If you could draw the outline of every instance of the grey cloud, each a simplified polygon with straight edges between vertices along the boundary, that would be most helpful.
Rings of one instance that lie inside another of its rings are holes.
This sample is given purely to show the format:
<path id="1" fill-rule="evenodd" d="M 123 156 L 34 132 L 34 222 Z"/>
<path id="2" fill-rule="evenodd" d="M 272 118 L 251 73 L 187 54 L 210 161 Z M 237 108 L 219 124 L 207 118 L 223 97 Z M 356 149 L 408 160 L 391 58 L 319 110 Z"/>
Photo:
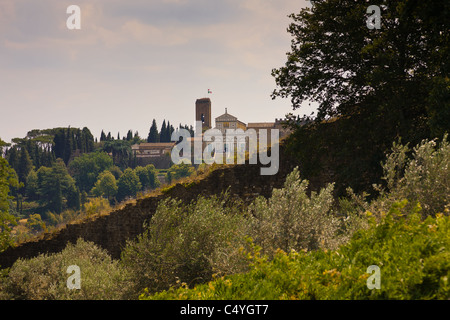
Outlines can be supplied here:
<path id="1" fill-rule="evenodd" d="M 104 10 L 105 14 L 113 18 L 115 17 L 139 19 L 142 22 L 154 25 L 184 25 L 199 26 L 226 22 L 228 23 L 239 20 L 245 12 L 239 5 L 239 0 L 224 0 L 220 1 L 204 0 L 170 1 L 148 1 L 136 0 L 134 1 L 115 1 L 105 6 Z"/>
<path id="2" fill-rule="evenodd" d="M 8 33 L 4 37 L 15 42 L 25 42 L 43 37 L 49 38 L 61 35 L 62 28 L 65 24 L 67 18 L 65 1 L 43 0 L 38 1 L 24 0 L 14 0 L 13 3 L 15 16 L 8 26 Z"/>

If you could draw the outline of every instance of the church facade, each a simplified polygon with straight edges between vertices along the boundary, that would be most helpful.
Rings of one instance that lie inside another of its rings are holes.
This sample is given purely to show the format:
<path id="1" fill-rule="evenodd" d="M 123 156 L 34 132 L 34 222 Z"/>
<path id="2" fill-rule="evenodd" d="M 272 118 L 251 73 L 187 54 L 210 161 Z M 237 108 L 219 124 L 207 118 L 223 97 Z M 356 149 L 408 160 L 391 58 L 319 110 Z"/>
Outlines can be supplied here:
<path id="1" fill-rule="evenodd" d="M 213 148 L 215 153 L 222 154 L 230 153 L 230 146 L 234 146 L 234 149 L 237 153 L 242 152 L 249 151 L 249 144 L 248 133 L 253 131 L 256 135 L 257 142 L 259 146 L 260 134 L 263 130 L 266 134 L 266 145 L 270 146 L 272 142 L 271 140 L 272 130 L 278 130 L 279 139 L 282 139 L 290 134 L 290 130 L 283 127 L 282 119 L 277 119 L 273 122 L 252 122 L 247 124 L 241 121 L 235 116 L 229 113 L 227 108 L 225 108 L 225 113 L 215 118 L 215 127 L 213 128 L 210 121 L 206 121 L 203 119 L 211 119 L 211 100 L 208 98 L 203 98 L 196 101 L 196 121 L 202 122 L 202 133 L 210 129 L 216 129 L 220 130 L 223 136 L 223 143 L 217 143 L 216 145 L 212 145 L 207 142 L 203 142 L 203 146 L 208 148 L 212 151 Z M 229 137 L 226 136 L 227 129 L 232 129 L 236 130 L 241 129 L 243 133 L 238 133 L 233 136 Z M 210 107 L 206 110 L 201 107 L 203 103 Z"/>
<path id="2" fill-rule="evenodd" d="M 268 137 L 270 137 L 271 130 L 275 129 L 279 130 L 280 139 L 286 137 L 290 132 L 290 130 L 283 127 L 283 123 L 282 119 L 277 119 L 273 122 L 252 122 L 247 124 L 241 121 L 235 116 L 228 113 L 228 109 L 225 107 L 225 113 L 215 118 L 215 125 L 214 129 L 219 129 L 224 135 L 227 129 L 241 129 L 245 131 L 251 129 L 255 130 L 259 138 L 259 132 L 263 129 L 267 131 Z M 212 104 L 210 98 L 204 98 L 196 100 L 196 121 L 201 121 L 203 126 L 203 131 L 210 129 L 212 129 L 211 116 Z"/>
<path id="3" fill-rule="evenodd" d="M 202 123 L 202 133 L 195 137 L 190 137 L 189 142 L 193 149 L 194 141 L 199 140 L 202 146 L 202 150 L 213 152 L 217 155 L 221 155 L 240 153 L 249 151 L 249 145 L 248 132 L 254 132 L 259 146 L 260 133 L 263 131 L 267 134 L 266 144 L 270 147 L 272 130 L 278 130 L 279 140 L 285 137 L 291 132 L 287 129 L 283 128 L 283 123 L 281 119 L 277 119 L 273 122 L 251 122 L 247 124 L 241 121 L 235 116 L 229 113 L 227 108 L 225 108 L 225 113 L 215 118 L 215 126 L 212 128 L 212 104 L 210 98 L 202 98 L 196 100 L 195 107 L 195 121 Z M 170 166 L 169 153 L 175 145 L 175 141 L 170 143 L 145 143 L 133 145 L 132 150 L 136 160 L 141 165 L 151 163 L 155 165 L 155 167 L 166 168 Z M 223 136 L 223 141 L 220 143 L 212 144 L 204 139 L 204 132 L 210 129 L 219 129 Z M 243 130 L 230 137 L 225 136 L 228 129 Z M 230 150 L 231 146 L 234 150 Z M 192 155 L 194 153 L 192 148 Z"/>

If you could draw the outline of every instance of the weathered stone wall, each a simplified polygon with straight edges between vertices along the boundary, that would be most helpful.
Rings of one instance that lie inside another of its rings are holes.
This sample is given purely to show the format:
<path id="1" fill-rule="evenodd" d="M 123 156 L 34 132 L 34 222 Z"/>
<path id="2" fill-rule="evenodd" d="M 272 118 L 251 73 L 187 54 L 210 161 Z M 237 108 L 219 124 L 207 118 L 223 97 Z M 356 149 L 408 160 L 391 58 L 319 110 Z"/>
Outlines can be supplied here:
<path id="1" fill-rule="evenodd" d="M 114 211 L 109 214 L 69 225 L 55 232 L 46 234 L 41 238 L 24 243 L 14 248 L 10 248 L 0 254 L 0 268 L 10 267 L 18 258 L 31 258 L 43 253 L 55 253 L 64 249 L 68 242 L 74 243 L 81 237 L 87 241 L 91 241 L 108 251 L 113 258 L 119 258 L 127 240 L 131 240 L 143 232 L 143 225 L 145 221 L 149 221 L 156 210 L 159 201 L 168 197 L 178 198 L 187 203 L 195 199 L 200 195 L 205 196 L 216 195 L 228 189 L 229 194 L 248 202 L 252 200 L 259 195 L 270 197 L 273 188 L 281 188 L 284 182 L 286 175 L 293 170 L 296 163 L 282 154 L 284 149 L 280 148 L 280 165 L 278 173 L 272 176 L 261 176 L 260 171 L 260 165 L 235 165 L 216 169 L 203 179 L 187 185 L 177 184 L 162 195 L 155 196 L 137 200 L 135 204 L 128 204 L 122 209 Z"/>

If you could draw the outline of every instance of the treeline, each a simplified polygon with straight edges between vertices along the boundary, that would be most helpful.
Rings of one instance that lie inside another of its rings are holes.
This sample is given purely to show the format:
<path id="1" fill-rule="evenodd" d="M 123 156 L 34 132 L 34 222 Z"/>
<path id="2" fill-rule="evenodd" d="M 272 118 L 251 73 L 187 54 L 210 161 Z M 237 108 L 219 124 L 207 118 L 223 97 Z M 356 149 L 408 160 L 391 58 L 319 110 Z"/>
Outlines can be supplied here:
<path id="1" fill-rule="evenodd" d="M 0 153 L 8 163 L 12 174 L 18 182 L 8 186 L 10 197 L 3 202 L 8 207 L 4 209 L 15 217 L 27 220 L 27 228 L 35 232 L 46 230 L 46 226 L 54 226 L 71 220 L 82 214 L 92 214 L 131 197 L 136 197 L 138 193 L 154 189 L 159 186 L 158 171 L 153 165 L 138 166 L 132 151 L 132 145 L 146 142 L 150 139 L 142 139 L 137 132 L 130 130 L 121 138 L 119 132 L 116 139 L 102 130 L 99 142 L 87 127 L 81 129 L 68 127 L 29 131 L 24 138 L 13 138 L 10 144 L 0 140 Z M 164 120 L 160 132 L 154 119 L 149 134 L 156 135 L 155 142 L 168 142 L 175 128 L 168 121 Z M 192 166 L 175 166 L 160 173 L 169 182 L 194 173 Z M 180 124 L 180 128 L 193 129 Z"/>
<path id="2" fill-rule="evenodd" d="M 308 192 L 308 180 L 301 179 L 299 169 L 294 169 L 287 177 L 284 185 L 273 192 L 270 198 L 258 197 L 247 207 L 238 199 L 227 193 L 210 197 L 199 195 L 196 200 L 185 204 L 182 200 L 168 198 L 160 202 L 151 220 L 141 235 L 127 242 L 119 259 L 114 259 L 96 244 L 79 239 L 76 244 L 70 242 L 62 252 L 25 259 L 18 259 L 0 278 L 0 299 L 58 300 L 143 299 L 221 299 L 276 300 L 280 299 L 321 300 L 378 299 L 389 300 L 448 299 L 449 294 L 448 279 L 449 275 L 448 258 L 450 218 L 448 212 L 450 145 L 446 138 L 438 146 L 435 141 L 422 141 L 408 157 L 408 146 L 396 144 L 381 166 L 388 186 L 376 199 L 371 200 L 353 193 L 349 198 L 333 198 L 334 184 L 329 184 L 316 193 Z M 74 263 L 80 267 L 83 275 L 81 289 L 68 291 L 66 268 Z M 381 288 L 374 290 L 368 288 L 368 268 L 372 264 L 381 269 Z"/>
<path id="3" fill-rule="evenodd" d="M 82 153 L 88 153 L 94 151 L 94 138 L 89 129 L 85 127 L 84 129 L 70 128 L 58 128 L 42 130 L 33 130 L 27 133 L 26 138 L 16 138 L 12 139 L 13 145 L 8 148 L 5 155 L 10 165 L 17 173 L 21 182 L 25 182 L 26 177 L 33 166 L 36 168 L 43 166 L 51 167 L 56 161 L 60 157 L 64 162 L 67 165 L 71 158 Z"/>
<path id="4" fill-rule="evenodd" d="M 164 143 L 171 142 L 171 138 L 172 134 L 175 130 L 173 126 L 171 125 L 169 121 L 168 120 L 167 125 L 165 120 L 164 119 L 161 127 L 161 131 L 158 131 L 158 127 L 155 119 L 153 119 L 152 123 L 147 140 L 147 142 L 151 143 L 155 143 L 159 142 Z M 185 125 L 183 126 L 180 122 L 179 129 L 185 129 L 189 131 L 192 137 L 194 134 L 193 125 L 189 126 Z"/>
<path id="5" fill-rule="evenodd" d="M 155 143 L 159 142 L 164 143 L 171 142 L 171 137 L 173 132 L 180 129 L 185 129 L 189 131 L 193 137 L 194 133 L 193 125 L 183 125 L 180 123 L 178 128 L 175 129 L 172 124 L 164 119 L 162 123 L 161 130 L 158 129 L 157 121 L 153 119 L 146 141 L 142 140 L 137 131 L 133 134 L 133 130 L 129 130 L 126 135 L 121 138 L 120 136 L 120 132 L 118 132 L 116 140 L 110 131 L 107 135 L 104 130 L 101 131 L 100 142 L 119 140 L 126 141 L 131 141 L 133 144 L 142 142 Z"/>
<path id="6" fill-rule="evenodd" d="M 16 138 L 12 139 L 12 145 L 5 143 L 5 157 L 12 168 L 17 172 L 20 183 L 26 184 L 26 178 L 33 167 L 37 170 L 42 166 L 48 167 L 52 167 L 58 158 L 62 159 L 67 167 L 71 160 L 83 154 L 95 151 L 102 151 L 112 155 L 113 163 L 123 170 L 129 167 L 135 168 L 135 162 L 132 156 L 131 147 L 134 144 L 139 144 L 145 142 L 170 142 L 172 134 L 175 130 L 183 129 L 189 130 L 193 136 L 193 126 L 181 125 L 176 129 L 169 122 L 164 119 L 160 131 L 154 118 L 147 139 L 142 139 L 137 131 L 129 130 L 126 136 L 121 137 L 119 132 L 116 139 L 112 136 L 110 131 L 106 136 L 104 129 L 100 133 L 100 142 L 93 136 L 90 130 L 86 126 L 82 129 L 78 128 L 57 128 L 41 130 L 36 129 L 28 132 L 24 138 Z"/>
<path id="7" fill-rule="evenodd" d="M 306 101 L 318 104 L 317 116 L 300 119 L 292 115 L 288 116 L 295 132 L 287 142 L 289 151 L 301 164 L 302 174 L 312 180 L 325 176 L 336 183 L 338 194 L 345 195 L 346 188 L 350 186 L 357 192 L 373 192 L 372 184 L 381 182 L 382 173 L 379 164 L 395 140 L 415 145 L 423 139 L 442 138 L 445 133 L 450 131 L 449 27 L 448 22 L 449 2 L 442 0 L 427 2 L 411 0 L 385 0 L 381 21 L 383 26 L 377 31 L 369 29 L 362 20 L 362 14 L 368 9 L 365 1 L 339 0 L 315 1 L 313 9 L 306 8 L 290 16 L 291 22 L 287 30 L 292 37 L 291 48 L 284 65 L 271 71 L 277 85 L 271 98 L 290 98 L 293 110 L 302 109 Z M 299 125 L 309 119 L 308 125 Z"/>

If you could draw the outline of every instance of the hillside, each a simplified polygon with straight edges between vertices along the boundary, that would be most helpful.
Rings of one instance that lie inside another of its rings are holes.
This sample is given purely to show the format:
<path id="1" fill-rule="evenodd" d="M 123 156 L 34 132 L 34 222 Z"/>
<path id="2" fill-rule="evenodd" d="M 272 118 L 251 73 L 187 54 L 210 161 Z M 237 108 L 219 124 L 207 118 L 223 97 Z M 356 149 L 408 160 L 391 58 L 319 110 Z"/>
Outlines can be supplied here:
<path id="1" fill-rule="evenodd" d="M 180 199 L 187 204 L 196 199 L 200 195 L 207 196 L 218 195 L 226 191 L 233 197 L 240 199 L 245 203 L 249 203 L 259 195 L 270 197 L 273 188 L 281 187 L 287 174 L 296 164 L 286 156 L 282 156 L 278 173 L 272 176 L 261 176 L 259 172 L 261 165 L 235 165 L 218 167 L 205 176 L 200 177 L 188 183 L 175 183 L 158 191 L 152 192 L 150 196 L 125 204 L 123 208 L 99 216 L 95 216 L 76 222 L 70 223 L 63 227 L 52 232 L 39 235 L 38 237 L 20 244 L 19 246 L 9 248 L 0 254 L 0 267 L 10 267 L 19 258 L 31 258 L 43 253 L 55 253 L 63 250 L 69 242 L 75 243 L 80 238 L 94 243 L 105 249 L 114 258 L 118 258 L 127 240 L 131 240 L 144 231 L 144 223 L 149 221 L 156 210 L 159 202 L 169 197 Z"/>
<path id="2" fill-rule="evenodd" d="M 297 167 L 291 168 L 292 162 L 283 161 L 278 176 L 259 176 L 259 166 L 240 165 L 217 168 L 201 179 L 177 184 L 162 190 L 161 194 L 139 200 L 107 215 L 67 226 L 58 232 L 9 250 L 1 255 L 2 266 L 11 265 L 0 282 L 0 298 L 7 299 L 269 299 L 447 299 L 450 295 L 448 280 L 450 274 L 449 253 L 449 175 L 450 145 L 445 137 L 440 143 L 425 140 L 407 157 L 407 147 L 395 144 L 382 166 L 387 187 L 379 186 L 379 196 L 371 200 L 349 191 L 349 197 L 338 199 L 333 196 L 334 183 L 327 184 L 314 191 L 308 180 L 301 178 Z M 66 267 L 75 264 L 83 270 L 83 284 L 79 290 L 66 290 Z M 381 287 L 373 288 L 369 269 L 375 265 L 381 273 Z"/>

